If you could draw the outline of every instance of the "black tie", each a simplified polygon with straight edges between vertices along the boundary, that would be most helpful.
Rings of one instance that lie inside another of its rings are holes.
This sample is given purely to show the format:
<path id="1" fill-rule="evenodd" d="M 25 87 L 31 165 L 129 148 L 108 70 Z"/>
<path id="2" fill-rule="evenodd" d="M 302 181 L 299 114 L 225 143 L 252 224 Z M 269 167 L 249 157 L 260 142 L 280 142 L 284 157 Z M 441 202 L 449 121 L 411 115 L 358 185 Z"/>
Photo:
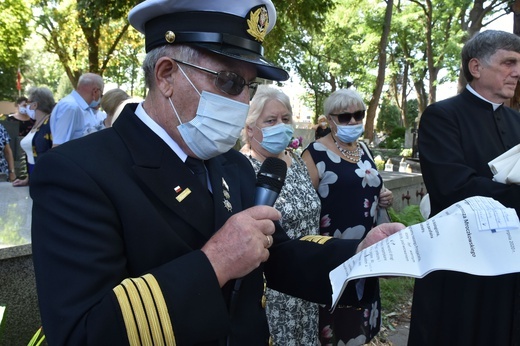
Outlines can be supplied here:
<path id="1" fill-rule="evenodd" d="M 196 159 L 188 156 L 186 160 L 186 163 L 191 170 L 194 174 L 199 180 L 206 189 L 208 188 L 207 183 L 207 174 L 206 169 L 202 160 Z"/>

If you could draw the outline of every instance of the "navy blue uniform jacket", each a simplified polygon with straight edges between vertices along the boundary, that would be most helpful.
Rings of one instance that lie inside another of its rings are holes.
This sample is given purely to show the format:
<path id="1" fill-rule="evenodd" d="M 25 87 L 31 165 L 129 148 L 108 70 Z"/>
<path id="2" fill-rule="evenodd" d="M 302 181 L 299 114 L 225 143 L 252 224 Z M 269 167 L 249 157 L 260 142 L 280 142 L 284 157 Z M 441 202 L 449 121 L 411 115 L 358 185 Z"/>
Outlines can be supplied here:
<path id="1" fill-rule="evenodd" d="M 243 155 L 233 150 L 206 162 L 213 190 L 213 197 L 168 146 L 134 115 L 136 104 L 127 106 L 113 127 L 67 143 L 51 150 L 42 157 L 31 177 L 31 195 L 34 201 L 32 235 L 34 264 L 43 326 L 50 345 L 223 345 L 229 336 L 231 345 L 266 345 L 269 335 L 263 304 L 264 277 L 272 288 L 313 301 L 329 303 L 332 298 L 328 272 L 354 254 L 357 242 L 316 236 L 291 241 L 280 228 L 276 231 L 269 261 L 244 277 L 232 312 L 229 306 L 235 280 L 220 288 L 211 264 L 200 249 L 231 215 L 252 206 L 254 199 L 256 177 L 250 164 Z M 226 198 L 231 205 L 231 212 L 224 204 Z"/>

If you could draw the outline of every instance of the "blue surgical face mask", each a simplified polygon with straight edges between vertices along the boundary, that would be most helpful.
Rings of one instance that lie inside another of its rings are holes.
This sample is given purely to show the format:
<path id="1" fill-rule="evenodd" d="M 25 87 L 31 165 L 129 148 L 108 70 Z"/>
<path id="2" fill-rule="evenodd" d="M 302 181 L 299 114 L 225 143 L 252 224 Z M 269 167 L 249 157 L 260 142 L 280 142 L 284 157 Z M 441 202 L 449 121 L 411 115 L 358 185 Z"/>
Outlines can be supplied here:
<path id="1" fill-rule="evenodd" d="M 343 142 L 346 143 L 350 143 L 354 142 L 362 135 L 364 131 L 363 124 L 349 125 L 339 125 L 333 120 L 332 120 L 336 126 L 337 127 L 336 134 L 339 139 Z"/>
<path id="2" fill-rule="evenodd" d="M 19 113 L 22 114 L 27 114 L 27 107 L 23 106 L 19 106 Z"/>
<path id="3" fill-rule="evenodd" d="M 264 149 L 273 154 L 278 154 L 286 149 L 293 135 L 294 131 L 291 125 L 281 123 L 276 125 L 260 129 L 263 135 L 263 139 L 261 143 L 259 142 L 253 137 L 253 139 L 259 143 Z"/>
<path id="4" fill-rule="evenodd" d="M 101 96 L 98 100 L 95 100 L 91 101 L 91 103 L 89 105 L 90 108 L 95 108 L 99 106 L 101 100 Z"/>
<path id="5" fill-rule="evenodd" d="M 188 123 L 182 123 L 170 97 L 169 101 L 177 117 L 180 124 L 177 128 L 186 144 L 193 153 L 200 159 L 205 160 L 212 158 L 228 151 L 235 145 L 243 127 L 249 110 L 249 105 L 206 91 L 199 93 L 191 81 L 180 67 L 178 67 L 200 96 L 198 108 L 196 112 L 196 116 Z"/>

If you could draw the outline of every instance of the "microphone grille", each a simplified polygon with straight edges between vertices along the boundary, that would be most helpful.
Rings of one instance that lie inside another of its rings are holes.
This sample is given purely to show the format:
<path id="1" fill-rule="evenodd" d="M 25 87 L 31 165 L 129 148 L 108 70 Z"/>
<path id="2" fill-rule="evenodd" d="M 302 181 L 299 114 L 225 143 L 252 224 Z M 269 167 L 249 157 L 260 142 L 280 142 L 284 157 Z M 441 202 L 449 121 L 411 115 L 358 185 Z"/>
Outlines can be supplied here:
<path id="1" fill-rule="evenodd" d="M 287 171 L 287 167 L 286 162 L 280 159 L 272 157 L 268 157 L 261 166 L 257 175 L 257 181 L 256 186 L 265 186 L 269 188 L 273 189 L 279 192 L 283 186 L 286 176 Z"/>

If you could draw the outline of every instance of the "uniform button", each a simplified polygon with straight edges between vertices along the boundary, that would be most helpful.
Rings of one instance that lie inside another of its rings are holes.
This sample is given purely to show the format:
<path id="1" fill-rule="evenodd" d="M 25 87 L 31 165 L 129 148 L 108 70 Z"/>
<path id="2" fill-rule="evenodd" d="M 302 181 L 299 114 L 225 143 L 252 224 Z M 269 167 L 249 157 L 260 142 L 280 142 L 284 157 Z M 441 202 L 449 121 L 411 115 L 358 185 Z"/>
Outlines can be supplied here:
<path id="1" fill-rule="evenodd" d="M 266 304 L 267 299 L 265 295 L 263 295 L 261 300 L 261 304 L 262 308 L 264 308 L 265 310 Z"/>

